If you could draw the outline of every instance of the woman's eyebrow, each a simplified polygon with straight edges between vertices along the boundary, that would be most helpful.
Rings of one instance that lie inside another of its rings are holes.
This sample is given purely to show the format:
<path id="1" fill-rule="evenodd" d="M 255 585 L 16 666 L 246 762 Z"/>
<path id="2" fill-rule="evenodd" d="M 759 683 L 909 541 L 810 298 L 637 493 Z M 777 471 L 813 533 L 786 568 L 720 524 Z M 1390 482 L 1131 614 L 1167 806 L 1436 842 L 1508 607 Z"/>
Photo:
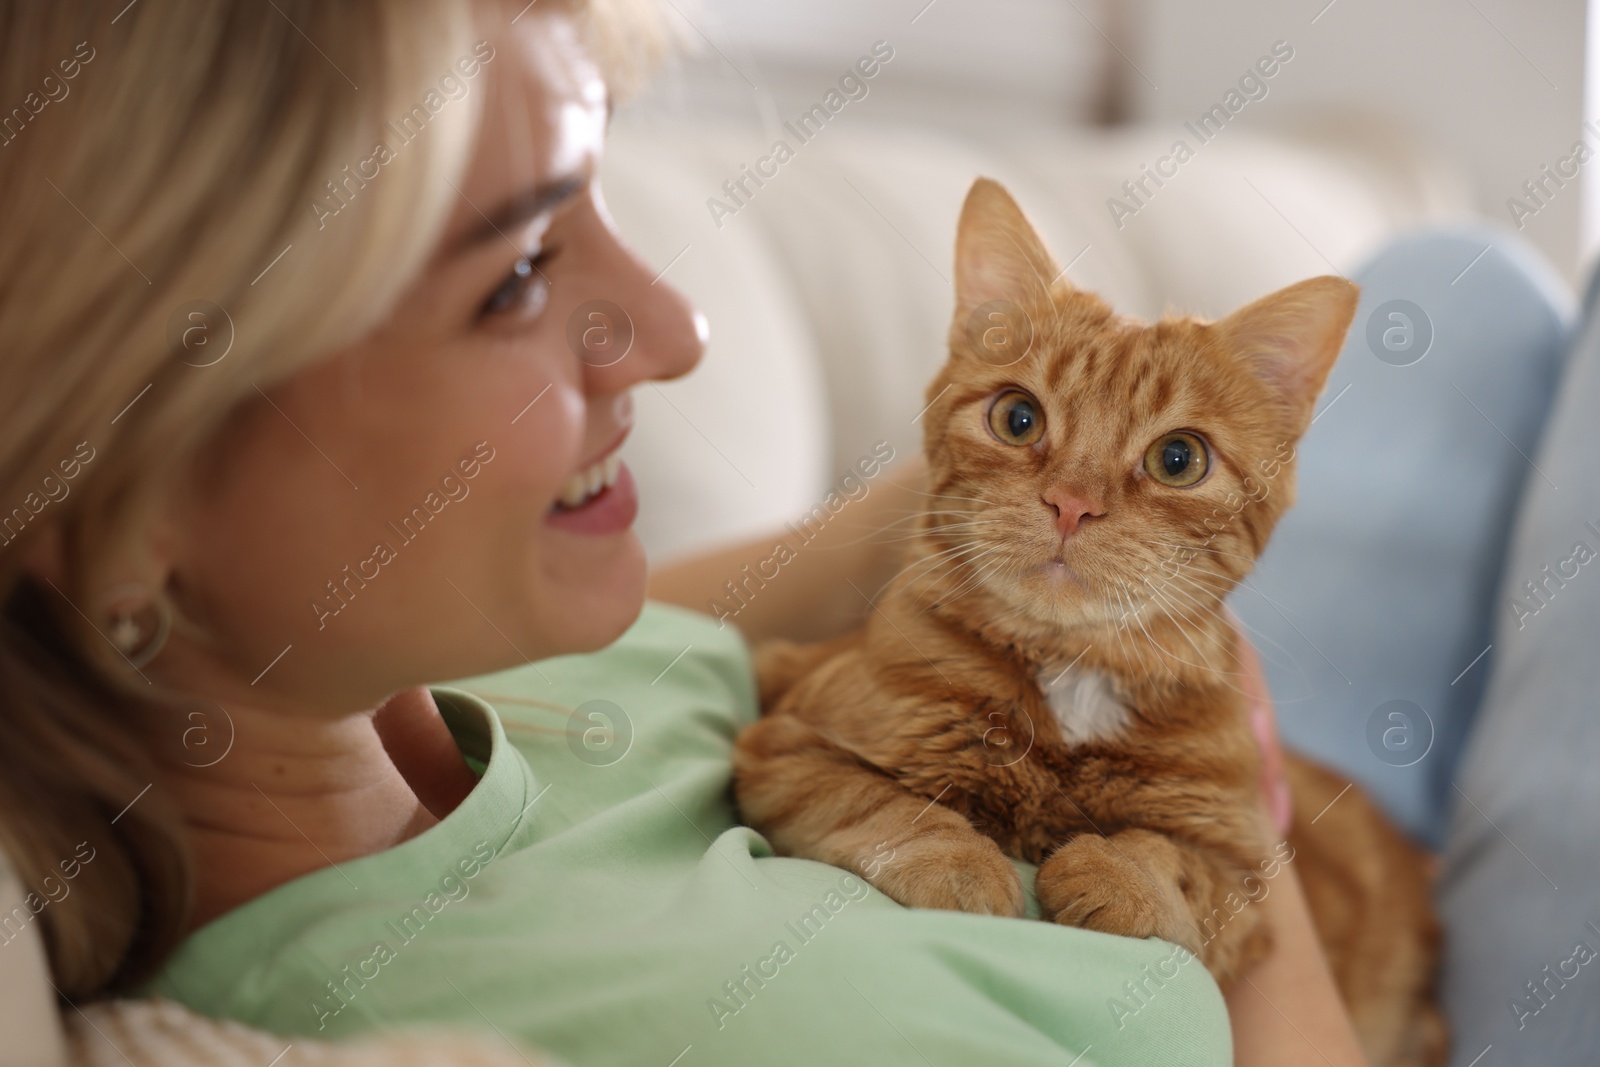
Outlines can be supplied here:
<path id="1" fill-rule="evenodd" d="M 583 190 L 588 184 L 587 176 L 569 175 L 546 182 L 511 196 L 487 213 L 481 212 L 482 220 L 481 224 L 464 232 L 454 243 L 451 253 L 460 253 L 470 247 L 495 237 L 504 237 L 504 231 L 547 212 Z"/>

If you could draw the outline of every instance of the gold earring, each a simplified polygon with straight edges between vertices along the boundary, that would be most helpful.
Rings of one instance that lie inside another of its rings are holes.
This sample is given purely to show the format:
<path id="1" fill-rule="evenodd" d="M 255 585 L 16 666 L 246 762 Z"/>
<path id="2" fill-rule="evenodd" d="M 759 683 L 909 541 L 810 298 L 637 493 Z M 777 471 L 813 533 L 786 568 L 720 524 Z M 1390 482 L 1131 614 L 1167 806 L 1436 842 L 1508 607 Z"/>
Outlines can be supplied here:
<path id="1" fill-rule="evenodd" d="M 171 630 L 172 616 L 170 606 L 162 596 L 145 597 L 145 587 L 138 583 L 129 583 L 112 591 L 108 598 L 114 603 L 121 601 L 125 606 L 114 609 L 110 614 L 108 637 L 113 644 L 135 668 L 142 668 L 154 659 L 163 647 Z"/>

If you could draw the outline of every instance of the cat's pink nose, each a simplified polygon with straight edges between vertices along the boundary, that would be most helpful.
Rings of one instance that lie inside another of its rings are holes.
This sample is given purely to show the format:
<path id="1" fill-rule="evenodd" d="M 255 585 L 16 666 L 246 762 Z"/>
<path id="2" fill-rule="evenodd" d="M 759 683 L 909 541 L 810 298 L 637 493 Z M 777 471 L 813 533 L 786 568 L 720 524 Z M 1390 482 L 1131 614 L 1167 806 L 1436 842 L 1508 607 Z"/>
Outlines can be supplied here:
<path id="1" fill-rule="evenodd" d="M 1056 487 L 1043 495 L 1044 503 L 1054 511 L 1056 528 L 1063 538 L 1075 533 L 1085 519 L 1103 516 L 1105 512 L 1104 506 L 1099 502 Z"/>

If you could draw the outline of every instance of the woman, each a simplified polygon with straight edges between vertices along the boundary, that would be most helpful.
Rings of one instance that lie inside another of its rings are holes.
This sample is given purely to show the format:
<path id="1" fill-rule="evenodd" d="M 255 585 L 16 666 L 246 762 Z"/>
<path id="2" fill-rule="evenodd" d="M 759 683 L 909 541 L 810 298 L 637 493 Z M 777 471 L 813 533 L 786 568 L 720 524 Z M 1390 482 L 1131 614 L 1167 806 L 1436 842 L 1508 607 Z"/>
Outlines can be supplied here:
<path id="1" fill-rule="evenodd" d="M 7 128 L 0 182 L 1 490 L 5 495 L 5 630 L 0 642 L 0 838 L 29 885 L 71 863 L 71 892 L 40 911 L 56 985 L 69 1000 L 157 992 L 279 1033 L 341 1037 L 423 1020 L 489 1028 L 581 1063 L 1216 1063 L 1235 1062 L 1361 1061 L 1312 935 L 1291 864 L 1261 902 L 1278 932 L 1278 950 L 1225 1004 L 1202 969 L 1175 965 L 1170 947 L 1046 924 L 899 908 L 847 871 L 779 857 L 735 821 L 726 796 L 732 734 L 756 715 L 746 640 L 861 616 L 851 585 L 875 583 L 892 563 L 871 546 L 806 554 L 729 630 L 684 609 L 649 604 L 630 476 L 614 457 L 631 424 L 630 388 L 687 373 L 701 356 L 706 324 L 618 240 L 594 181 L 613 97 L 651 49 L 650 13 L 600 3 L 188 3 L 0 6 L 4 100 L 46 101 Z M 717 558 L 655 576 L 658 597 L 694 606 L 732 572 Z M 916 499 L 911 471 L 855 508 L 862 524 Z M 633 331 L 624 356 L 582 334 L 596 309 Z M 1133 984 L 1135 1012 L 1107 1010 Z"/>

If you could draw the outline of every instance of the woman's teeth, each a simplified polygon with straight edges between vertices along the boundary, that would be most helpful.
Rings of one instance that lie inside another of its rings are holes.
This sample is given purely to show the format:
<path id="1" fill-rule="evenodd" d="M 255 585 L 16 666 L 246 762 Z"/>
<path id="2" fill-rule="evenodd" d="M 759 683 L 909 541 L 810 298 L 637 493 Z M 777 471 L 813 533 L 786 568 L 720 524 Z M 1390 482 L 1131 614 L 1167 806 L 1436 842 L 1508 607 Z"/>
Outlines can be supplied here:
<path id="1" fill-rule="evenodd" d="M 614 452 L 607 457 L 568 479 L 559 496 L 559 504 L 567 509 L 577 508 L 616 482 L 621 461 L 619 454 Z"/>

